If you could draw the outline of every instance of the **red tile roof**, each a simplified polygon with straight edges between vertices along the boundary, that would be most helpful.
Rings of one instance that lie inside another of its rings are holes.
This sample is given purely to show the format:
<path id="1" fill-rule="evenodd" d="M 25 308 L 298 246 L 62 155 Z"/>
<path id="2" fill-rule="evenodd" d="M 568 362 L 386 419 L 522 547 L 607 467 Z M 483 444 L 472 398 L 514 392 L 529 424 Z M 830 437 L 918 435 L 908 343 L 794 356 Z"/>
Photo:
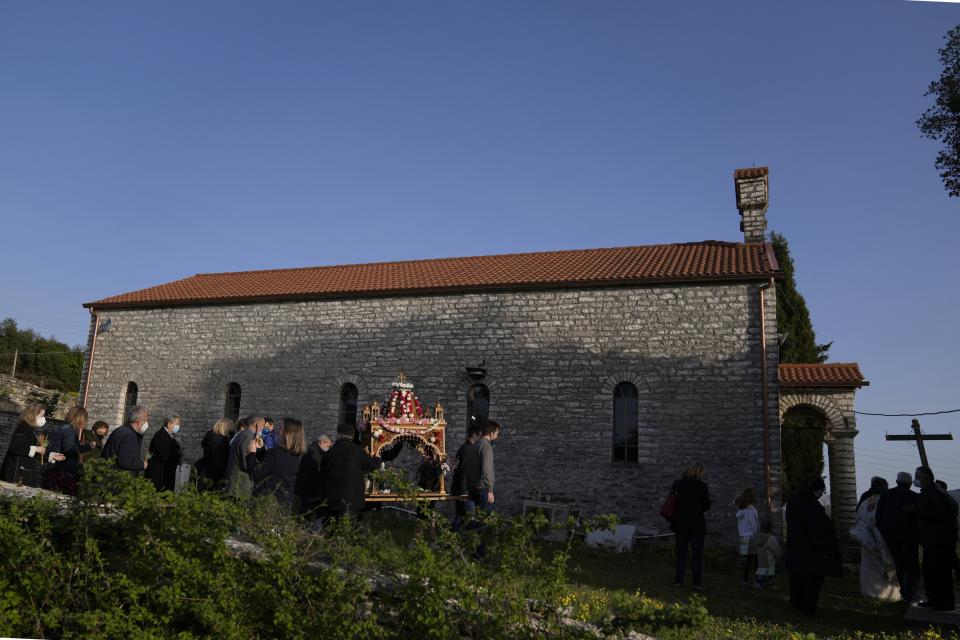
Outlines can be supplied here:
<path id="1" fill-rule="evenodd" d="M 768 167 L 754 167 L 752 168 L 744 168 L 735 170 L 734 175 L 734 179 L 743 178 L 756 178 L 768 175 Z"/>
<path id="2" fill-rule="evenodd" d="M 779 364 L 780 387 L 821 387 L 825 386 L 844 387 L 861 387 L 870 385 L 860 371 L 857 363 L 827 363 L 823 364 Z"/>
<path id="3" fill-rule="evenodd" d="M 754 280 L 779 275 L 779 268 L 770 244 L 706 241 L 695 243 L 421 260 L 412 261 L 195 275 L 184 279 L 87 303 L 84 307 L 166 306 L 234 302 L 439 293 L 485 290 L 509 290 L 679 282 Z"/>

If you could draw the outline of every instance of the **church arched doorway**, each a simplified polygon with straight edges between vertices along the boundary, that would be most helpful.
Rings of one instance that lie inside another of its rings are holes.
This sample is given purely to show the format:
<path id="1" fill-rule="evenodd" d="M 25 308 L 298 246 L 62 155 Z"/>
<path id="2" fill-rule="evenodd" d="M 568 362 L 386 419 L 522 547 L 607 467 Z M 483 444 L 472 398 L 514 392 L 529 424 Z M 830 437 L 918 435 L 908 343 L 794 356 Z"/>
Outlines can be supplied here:
<path id="1" fill-rule="evenodd" d="M 825 472 L 825 440 L 829 425 L 826 415 L 818 408 L 806 405 L 795 405 L 784 413 L 781 424 L 781 484 L 784 503 L 788 501 L 796 491 L 802 479 L 809 475 L 823 476 Z"/>

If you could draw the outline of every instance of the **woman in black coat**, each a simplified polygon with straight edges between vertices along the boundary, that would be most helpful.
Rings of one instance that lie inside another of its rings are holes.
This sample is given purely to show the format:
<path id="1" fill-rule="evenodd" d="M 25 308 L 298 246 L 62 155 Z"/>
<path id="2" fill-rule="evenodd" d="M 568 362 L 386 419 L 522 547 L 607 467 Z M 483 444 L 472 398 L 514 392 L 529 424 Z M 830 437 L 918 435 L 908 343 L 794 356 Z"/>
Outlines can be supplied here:
<path id="1" fill-rule="evenodd" d="M 206 433 L 201 443 L 203 454 L 200 463 L 200 474 L 206 480 L 205 485 L 210 488 L 221 488 L 227 468 L 229 456 L 231 435 L 234 429 L 234 424 L 232 420 L 224 418 L 217 421 L 211 430 Z"/>
<path id="2" fill-rule="evenodd" d="M 676 496 L 676 517 L 671 525 L 675 534 L 676 548 L 676 559 L 675 586 L 682 586 L 684 579 L 688 544 L 692 550 L 692 568 L 693 590 L 698 591 L 702 590 L 702 569 L 704 544 L 706 529 L 704 513 L 711 508 L 711 504 L 707 485 L 703 480 L 705 469 L 703 463 L 696 463 L 686 468 L 682 478 L 675 483 L 673 491 Z"/>
<path id="3" fill-rule="evenodd" d="M 261 461 L 257 462 L 257 450 L 264 446 L 262 439 L 256 438 L 251 442 L 247 450 L 246 465 L 254 485 L 253 496 L 273 495 L 283 508 L 293 511 L 296 506 L 295 486 L 302 456 L 306 453 L 306 444 L 302 422 L 292 418 L 285 418 L 282 435 L 277 446 L 265 451 Z"/>
<path id="4" fill-rule="evenodd" d="M 161 427 L 151 440 L 149 447 L 150 458 L 146 471 L 147 477 L 151 480 L 158 491 L 171 491 L 175 490 L 176 470 L 182 459 L 182 446 L 173 436 L 179 432 L 181 420 L 178 415 L 174 414 L 165 418 Z"/>
<path id="5" fill-rule="evenodd" d="M 790 603 L 806 615 L 815 615 L 819 594 L 826 576 L 840 577 L 841 573 L 841 559 L 839 547 L 832 523 L 819 500 L 825 490 L 823 479 L 817 476 L 811 476 L 802 481 L 796 493 L 788 502 L 786 508 L 786 565 L 789 573 Z"/>
<path id="6" fill-rule="evenodd" d="M 29 402 L 20 414 L 20 422 L 12 434 L 0 473 L 4 481 L 12 483 L 21 483 L 26 486 L 37 487 L 41 478 L 39 472 L 43 457 L 48 454 L 45 446 L 40 445 L 36 432 L 46 424 L 44 406 Z M 62 454 L 50 453 L 50 459 L 56 461 L 63 460 Z"/>
<path id="7" fill-rule="evenodd" d="M 82 442 L 82 435 L 88 421 L 88 412 L 82 406 L 74 406 L 69 409 L 66 416 L 66 422 L 51 441 L 51 449 L 64 455 L 64 460 L 49 465 L 43 484 L 44 488 L 70 495 L 77 495 L 80 463 L 82 455 L 94 449 L 97 445 L 87 442 Z"/>

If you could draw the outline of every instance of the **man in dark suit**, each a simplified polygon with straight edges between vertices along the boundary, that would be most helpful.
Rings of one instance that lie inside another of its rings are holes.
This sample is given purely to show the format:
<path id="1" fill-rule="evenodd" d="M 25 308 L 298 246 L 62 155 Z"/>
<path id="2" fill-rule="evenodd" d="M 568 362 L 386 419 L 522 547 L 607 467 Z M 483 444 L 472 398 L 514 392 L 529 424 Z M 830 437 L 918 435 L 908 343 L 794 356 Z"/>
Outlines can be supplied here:
<path id="1" fill-rule="evenodd" d="M 370 456 L 354 441 L 355 429 L 354 425 L 345 424 L 338 426 L 338 441 L 324 454 L 320 466 L 321 487 L 327 503 L 326 512 L 328 517 L 340 518 L 346 515 L 356 517 L 364 504 L 364 474 L 380 468 L 382 463 L 380 458 Z"/>
<path id="2" fill-rule="evenodd" d="M 897 474 L 896 485 L 882 494 L 876 509 L 876 524 L 893 557 L 902 599 L 908 603 L 916 602 L 920 576 L 919 551 L 920 537 L 918 528 L 912 512 L 920 496 L 911 490 L 912 476 L 907 472 L 901 472 Z"/>
<path id="3" fill-rule="evenodd" d="M 918 467 L 915 473 L 915 483 L 921 487 L 920 496 L 914 511 L 920 531 L 920 538 L 923 550 L 922 573 L 928 602 L 921 604 L 937 611 L 952 611 L 955 607 L 955 596 L 953 586 L 952 563 L 957 540 L 957 516 L 948 495 L 936 485 L 932 470 L 927 467 Z"/>
<path id="4" fill-rule="evenodd" d="M 135 405 L 128 409 L 126 422 L 110 434 L 101 454 L 101 459 L 114 459 L 116 467 L 136 476 L 141 475 L 148 465 L 147 461 L 143 459 L 141 454 L 143 434 L 149 427 L 148 423 L 149 413 L 145 406 Z"/>
<path id="5" fill-rule="evenodd" d="M 295 486 L 295 493 L 300 499 L 300 512 L 310 520 L 315 518 L 315 511 L 323 499 L 322 486 L 320 472 L 320 466 L 324 456 L 331 447 L 333 443 L 331 438 L 324 434 L 309 445 L 307 452 L 301 459 Z"/>
<path id="6" fill-rule="evenodd" d="M 174 414 L 165 418 L 161 427 L 151 440 L 149 447 L 150 459 L 146 475 L 151 480 L 158 491 L 166 490 L 171 491 L 175 490 L 176 476 L 176 470 L 182 459 L 182 449 L 180 444 L 173 436 L 179 432 L 181 420 L 179 415 Z"/>
<path id="7" fill-rule="evenodd" d="M 960 512 L 960 505 L 954 497 L 948 492 L 948 485 L 944 481 L 937 479 L 935 483 L 942 491 L 946 493 L 951 503 L 952 510 L 956 520 L 959 510 Z M 954 548 L 954 553 L 952 565 L 957 581 L 960 581 L 960 560 Z"/>

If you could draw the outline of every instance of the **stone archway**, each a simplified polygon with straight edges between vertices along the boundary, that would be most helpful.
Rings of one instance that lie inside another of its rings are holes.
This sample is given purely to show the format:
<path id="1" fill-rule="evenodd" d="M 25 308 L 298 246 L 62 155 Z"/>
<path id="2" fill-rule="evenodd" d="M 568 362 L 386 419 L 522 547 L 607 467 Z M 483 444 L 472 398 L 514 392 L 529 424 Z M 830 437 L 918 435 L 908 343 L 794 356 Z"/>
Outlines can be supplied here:
<path id="1" fill-rule="evenodd" d="M 856 363 L 839 363 L 835 364 L 779 365 L 780 386 L 779 417 L 781 424 L 786 413 L 795 408 L 810 408 L 822 415 L 826 423 L 825 443 L 828 451 L 828 469 L 830 484 L 832 518 L 837 531 L 843 538 L 855 523 L 857 498 L 856 469 L 854 450 L 854 439 L 857 434 L 854 402 L 856 390 L 870 383 L 863 378 Z"/>

